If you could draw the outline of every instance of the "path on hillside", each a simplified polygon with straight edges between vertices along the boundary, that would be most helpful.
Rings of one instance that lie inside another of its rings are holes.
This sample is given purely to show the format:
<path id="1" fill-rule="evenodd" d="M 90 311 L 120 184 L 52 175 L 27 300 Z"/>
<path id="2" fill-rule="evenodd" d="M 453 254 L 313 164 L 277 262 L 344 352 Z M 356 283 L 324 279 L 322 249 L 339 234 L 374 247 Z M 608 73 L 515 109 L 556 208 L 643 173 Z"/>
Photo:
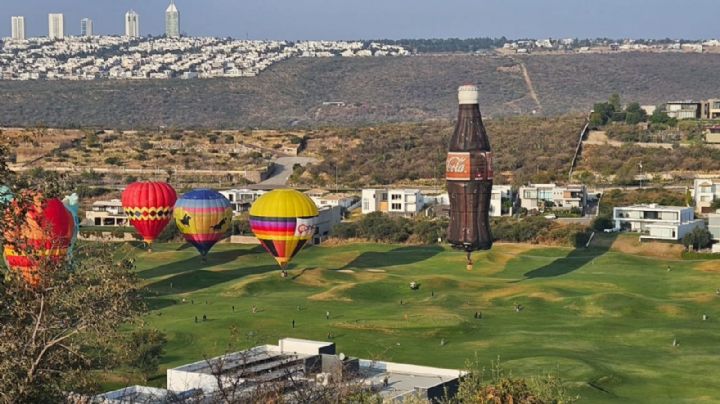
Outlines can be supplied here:
<path id="1" fill-rule="evenodd" d="M 293 168 L 295 164 L 299 164 L 302 166 L 306 166 L 307 164 L 316 162 L 316 159 L 309 157 L 280 157 L 274 161 L 275 167 L 272 176 L 259 184 L 263 186 L 285 186 L 293 172 Z"/>
<path id="2" fill-rule="evenodd" d="M 543 112 L 543 107 L 540 101 L 526 66 L 525 63 L 520 63 L 521 70 L 530 96 L 536 104 L 538 108 L 538 112 L 541 113 Z"/>

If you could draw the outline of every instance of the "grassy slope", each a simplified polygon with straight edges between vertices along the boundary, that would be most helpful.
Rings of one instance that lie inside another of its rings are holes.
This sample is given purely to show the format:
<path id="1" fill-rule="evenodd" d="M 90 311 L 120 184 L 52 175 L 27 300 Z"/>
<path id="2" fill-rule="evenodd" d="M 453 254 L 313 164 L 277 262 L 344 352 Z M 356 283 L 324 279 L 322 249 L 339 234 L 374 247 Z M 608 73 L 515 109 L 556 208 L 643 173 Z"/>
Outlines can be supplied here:
<path id="1" fill-rule="evenodd" d="M 288 280 L 280 279 L 270 258 L 257 248 L 218 246 L 204 268 L 194 250 L 173 245 L 159 246 L 153 255 L 140 254 L 138 272 L 154 295 L 149 323 L 168 333 L 170 341 L 162 368 L 183 364 L 234 349 L 259 342 L 272 343 L 285 336 L 324 340 L 331 330 L 340 350 L 347 354 L 396 361 L 459 368 L 476 354 L 483 365 L 500 356 L 507 367 L 517 374 L 534 375 L 557 368 L 588 402 L 637 402 L 652 397 L 655 402 L 693 401 L 720 396 L 715 380 L 720 360 L 720 309 L 713 305 L 716 273 L 698 270 L 708 263 L 671 262 L 672 271 L 666 271 L 667 261 L 623 254 L 600 248 L 580 251 L 499 244 L 489 253 L 476 254 L 476 271 L 466 272 L 461 254 L 437 247 L 366 245 L 308 249 L 299 256 Z M 407 284 L 413 280 L 421 283 L 420 291 L 411 291 Z M 240 338 L 231 344 L 231 328 L 236 326 Z M 201 318 L 205 313 L 210 320 L 194 324 L 194 316 Z M 519 314 L 512 307 L 517 303 L 526 306 Z M 483 312 L 482 321 L 472 318 L 475 311 Z M 711 317 L 706 323 L 700 320 L 704 312 Z M 673 337 L 678 339 L 680 347 L 671 347 Z M 256 305 L 260 311 L 253 316 L 250 306 Z M 330 321 L 325 320 L 326 309 L 333 315 Z M 291 329 L 291 320 L 296 319 L 297 328 Z M 441 348 L 440 339 L 449 342 Z"/>

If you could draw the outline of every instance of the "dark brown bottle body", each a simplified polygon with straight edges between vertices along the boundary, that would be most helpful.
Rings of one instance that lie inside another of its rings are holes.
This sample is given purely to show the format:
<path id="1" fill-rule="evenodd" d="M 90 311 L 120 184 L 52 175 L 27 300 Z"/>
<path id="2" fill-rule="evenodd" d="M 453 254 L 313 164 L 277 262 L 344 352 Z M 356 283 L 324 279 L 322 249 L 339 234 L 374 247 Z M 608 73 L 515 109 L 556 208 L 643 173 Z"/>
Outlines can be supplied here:
<path id="1" fill-rule="evenodd" d="M 463 88 L 469 86 L 464 86 L 460 88 L 461 101 L 456 128 L 449 144 L 446 170 L 447 186 L 450 203 L 450 222 L 448 230 L 448 241 L 453 247 L 467 251 L 488 250 L 492 245 L 489 217 L 493 180 L 492 156 L 490 144 L 483 124 L 478 103 L 463 103 Z"/>

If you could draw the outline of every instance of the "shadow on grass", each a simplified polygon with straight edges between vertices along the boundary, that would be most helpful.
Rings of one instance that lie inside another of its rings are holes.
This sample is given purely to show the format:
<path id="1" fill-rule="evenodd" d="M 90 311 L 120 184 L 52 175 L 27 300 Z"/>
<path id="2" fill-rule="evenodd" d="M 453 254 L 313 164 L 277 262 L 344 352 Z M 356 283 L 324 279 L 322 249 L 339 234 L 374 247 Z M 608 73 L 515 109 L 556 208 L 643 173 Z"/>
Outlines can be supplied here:
<path id="1" fill-rule="evenodd" d="M 562 276 L 572 272 L 584 266 L 592 261 L 596 258 L 608 252 L 612 244 L 617 237 L 617 233 L 612 233 L 614 234 L 597 236 L 600 241 L 598 242 L 593 241 L 590 248 L 581 247 L 577 247 L 565 257 L 558 259 L 547 265 L 528 272 L 524 274 L 525 279 L 548 278 Z"/>
<path id="2" fill-rule="evenodd" d="M 150 297 L 192 292 L 214 286 L 221 283 L 239 279 L 245 276 L 277 271 L 277 266 L 273 265 L 236 269 L 235 270 L 217 271 L 191 270 L 148 285 L 143 289 Z"/>
<path id="3" fill-rule="evenodd" d="M 233 250 L 209 253 L 207 257 L 207 261 L 203 263 L 202 258 L 199 254 L 192 258 L 166 264 L 139 272 L 138 275 L 144 279 L 149 279 L 161 276 L 176 274 L 226 264 L 242 256 L 262 252 L 261 247 L 257 246 L 247 250 Z"/>
<path id="4" fill-rule="evenodd" d="M 387 252 L 365 252 L 343 267 L 340 270 L 355 268 L 356 269 L 372 269 L 400 265 L 407 265 L 417 263 L 432 258 L 444 250 L 438 246 L 410 246 L 406 247 L 397 248 Z"/>

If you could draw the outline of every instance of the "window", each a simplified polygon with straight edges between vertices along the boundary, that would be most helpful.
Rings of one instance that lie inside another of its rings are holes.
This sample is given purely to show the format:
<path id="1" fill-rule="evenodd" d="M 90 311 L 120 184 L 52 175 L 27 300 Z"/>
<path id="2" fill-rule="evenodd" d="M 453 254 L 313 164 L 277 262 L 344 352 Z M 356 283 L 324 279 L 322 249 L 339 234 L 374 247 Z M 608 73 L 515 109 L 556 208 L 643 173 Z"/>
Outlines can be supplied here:
<path id="1" fill-rule="evenodd" d="M 363 210 L 368 211 L 370 209 L 369 205 L 369 201 L 366 199 L 364 199 L 363 202 Z"/>
<path id="2" fill-rule="evenodd" d="M 396 200 L 400 200 L 402 199 L 402 195 L 400 194 L 392 194 L 391 196 L 391 200 L 395 201 Z"/>
<path id="3" fill-rule="evenodd" d="M 552 200 L 553 198 L 553 194 L 552 190 L 542 190 L 538 191 L 538 199 L 547 200 Z"/>
<path id="4" fill-rule="evenodd" d="M 391 208 L 392 210 L 396 210 L 398 211 L 402 209 L 402 204 L 398 203 L 393 203 L 391 204 Z"/>

